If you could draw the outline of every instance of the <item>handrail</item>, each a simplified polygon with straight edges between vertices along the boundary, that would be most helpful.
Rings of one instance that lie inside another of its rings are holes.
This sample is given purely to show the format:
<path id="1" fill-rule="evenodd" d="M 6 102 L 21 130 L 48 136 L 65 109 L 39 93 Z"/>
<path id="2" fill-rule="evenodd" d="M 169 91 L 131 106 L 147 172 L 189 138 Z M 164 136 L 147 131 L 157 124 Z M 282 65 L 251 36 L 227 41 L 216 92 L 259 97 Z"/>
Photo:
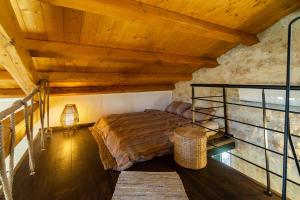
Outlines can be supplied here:
<path id="1" fill-rule="evenodd" d="M 218 100 L 204 99 L 207 98 L 211 98 L 209 97 L 195 97 L 195 99 L 200 100 L 212 102 L 219 103 L 221 103 L 225 104 L 223 103 L 230 105 L 242 106 L 254 108 L 261 109 L 263 109 L 263 107 L 262 106 L 258 106 L 245 104 L 230 102 L 226 102 Z M 270 107 L 265 107 L 264 109 L 273 111 L 284 112 L 286 111 L 282 109 L 280 109 Z M 296 114 L 300 114 L 300 110 L 299 112 L 297 111 L 290 110 L 290 113 Z"/>
<path id="2" fill-rule="evenodd" d="M 285 90 L 286 88 L 286 86 L 284 85 L 256 85 L 248 84 L 250 85 L 240 84 L 200 84 L 192 83 L 191 86 L 194 87 L 201 87 L 218 88 L 224 88 L 222 87 L 229 88 L 238 88 L 259 89 L 263 89 L 280 90 Z M 300 90 L 300 86 L 292 85 L 290 86 L 291 90 Z"/>
<path id="3" fill-rule="evenodd" d="M 0 112 L 0 121 L 1 121 L 7 117 L 12 113 L 13 113 L 23 106 L 24 105 L 20 102 L 26 102 L 30 100 L 33 96 L 39 92 L 40 86 L 39 86 L 35 88 L 34 88 L 32 92 L 25 97 L 20 101 L 16 101 L 13 105 L 4 110 Z"/>

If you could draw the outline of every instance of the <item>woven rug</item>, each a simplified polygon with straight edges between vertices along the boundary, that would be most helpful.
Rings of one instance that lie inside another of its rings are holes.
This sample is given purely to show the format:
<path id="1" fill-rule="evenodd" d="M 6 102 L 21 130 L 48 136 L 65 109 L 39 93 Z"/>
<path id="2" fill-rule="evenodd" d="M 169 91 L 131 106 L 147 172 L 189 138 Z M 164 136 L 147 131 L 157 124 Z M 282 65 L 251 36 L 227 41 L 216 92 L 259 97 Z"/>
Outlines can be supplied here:
<path id="1" fill-rule="evenodd" d="M 167 200 L 189 200 L 185 192 L 183 185 L 179 176 L 176 172 L 144 172 L 126 171 L 122 171 L 118 179 L 115 190 L 113 195 L 112 200 L 162 200 L 160 199 Z"/>

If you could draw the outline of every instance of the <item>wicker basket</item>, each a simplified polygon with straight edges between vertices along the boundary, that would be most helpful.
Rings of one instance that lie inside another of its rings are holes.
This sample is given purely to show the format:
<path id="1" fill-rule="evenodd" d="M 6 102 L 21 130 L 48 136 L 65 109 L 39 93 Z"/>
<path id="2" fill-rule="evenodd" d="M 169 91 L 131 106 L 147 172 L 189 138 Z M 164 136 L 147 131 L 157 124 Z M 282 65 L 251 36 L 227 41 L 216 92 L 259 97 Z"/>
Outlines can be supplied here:
<path id="1" fill-rule="evenodd" d="M 207 163 L 207 151 L 206 147 L 207 143 L 207 138 L 203 128 L 189 126 L 187 127 L 182 127 L 178 128 L 175 130 L 174 143 L 174 158 L 177 163 L 183 167 L 191 169 L 200 169 L 205 167 Z"/>

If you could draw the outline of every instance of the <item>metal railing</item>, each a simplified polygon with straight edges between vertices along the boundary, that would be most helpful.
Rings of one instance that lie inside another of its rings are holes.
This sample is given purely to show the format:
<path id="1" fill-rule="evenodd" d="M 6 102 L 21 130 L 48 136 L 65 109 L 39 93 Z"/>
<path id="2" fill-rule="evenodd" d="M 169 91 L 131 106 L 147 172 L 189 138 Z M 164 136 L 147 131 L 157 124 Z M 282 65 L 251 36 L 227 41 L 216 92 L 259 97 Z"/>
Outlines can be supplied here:
<path id="1" fill-rule="evenodd" d="M 192 104 L 193 118 L 192 123 L 199 126 L 195 120 L 195 113 L 197 112 L 202 114 L 209 115 L 216 119 L 223 119 L 225 127 L 225 135 L 229 137 L 264 150 L 265 158 L 265 168 L 242 157 L 234 154 L 231 152 L 227 152 L 230 154 L 257 167 L 266 171 L 267 194 L 272 195 L 271 191 L 270 174 L 277 176 L 282 178 L 282 199 L 286 200 L 287 185 L 287 181 L 300 186 L 300 184 L 287 178 L 287 164 L 288 159 L 293 159 L 300 177 L 300 167 L 293 141 L 293 137 L 300 138 L 300 136 L 295 134 L 290 133 L 290 121 L 289 117 L 290 113 L 296 114 L 300 114 L 300 112 L 290 110 L 290 94 L 291 90 L 300 90 L 300 86 L 292 86 L 291 83 L 292 38 L 293 34 L 293 24 L 300 19 L 300 17 L 297 17 L 291 21 L 288 26 L 288 40 L 287 55 L 286 78 L 286 85 L 241 85 L 219 84 L 191 84 L 192 88 Z M 236 88 L 240 89 L 242 88 L 261 89 L 262 106 L 249 105 L 240 103 L 227 102 L 226 92 L 226 88 Z M 248 126 L 259 128 L 264 130 L 264 147 L 236 137 L 229 133 L 228 124 L 229 121 L 242 124 Z M 262 121 L 264 126 L 260 126 L 253 124 L 239 121 L 239 120 L 228 118 L 228 114 L 227 105 L 243 106 L 250 108 L 262 109 L 263 113 Z M 271 108 L 266 106 L 265 90 L 285 90 L 285 108 L 283 109 Z M 266 127 L 266 111 L 268 110 L 276 111 L 285 113 L 284 124 L 284 131 L 272 129 Z M 222 103 L 224 116 L 211 115 L 207 113 L 196 110 L 195 103 L 196 100 L 218 103 Z M 268 144 L 268 137 L 267 130 L 276 133 L 283 134 L 284 140 L 283 153 L 282 153 L 269 149 Z M 269 163 L 268 152 L 274 153 L 283 157 L 283 169 L 282 176 L 279 174 L 274 172 L 269 169 Z M 195 89 L 196 87 L 222 88 L 222 95 L 201 97 L 195 97 Z M 290 145 L 292 156 L 288 156 L 288 145 Z M 222 100 L 213 100 L 208 98 L 215 98 L 217 97 L 222 97 Z"/>
<path id="2" fill-rule="evenodd" d="M 277 173 L 270 170 L 269 167 L 269 159 L 268 152 L 270 152 L 280 156 L 287 156 L 287 158 L 295 161 L 298 172 L 300 173 L 299 161 L 293 144 L 292 137 L 299 138 L 299 135 L 287 133 L 291 136 L 290 142 L 293 156 L 286 154 L 273 150 L 268 147 L 268 135 L 267 130 L 276 134 L 281 134 L 285 135 L 285 132 L 274 129 L 268 128 L 266 126 L 267 118 L 266 114 L 266 110 L 273 110 L 281 112 L 285 112 L 285 110 L 275 109 L 266 106 L 265 90 L 282 90 L 286 87 L 283 85 L 248 85 L 250 86 L 241 85 L 215 84 L 191 84 L 192 90 L 192 110 L 194 114 L 197 113 L 210 116 L 216 119 L 220 119 L 224 120 L 224 132 L 225 136 L 246 144 L 251 145 L 257 148 L 264 150 L 265 160 L 265 168 L 247 159 L 233 153 L 228 151 L 228 153 L 233 156 L 251 164 L 261 169 L 265 170 L 266 174 L 266 193 L 270 195 L 272 194 L 271 190 L 270 173 L 278 177 L 285 179 L 290 182 L 300 187 L 300 184 Z M 261 93 L 262 105 L 260 106 L 255 106 L 241 103 L 227 102 L 226 91 L 229 88 L 238 88 L 260 89 Z M 254 124 L 240 121 L 236 119 L 232 119 L 228 117 L 228 112 L 227 105 L 239 106 L 258 109 L 262 109 L 262 121 L 263 126 L 261 126 Z M 232 122 L 261 129 L 264 130 L 263 138 L 264 146 L 259 145 L 233 135 L 229 132 L 228 122 Z M 222 91 L 222 95 L 216 96 L 207 96 L 199 97 L 195 96 L 195 88 L 220 88 Z M 195 101 L 200 101 L 213 102 L 222 105 L 216 106 L 208 107 L 200 109 L 196 109 Z M 224 115 L 220 116 L 215 114 L 210 114 L 201 110 L 211 108 L 218 109 L 223 108 Z M 219 132 L 218 130 L 214 130 L 204 126 L 200 124 L 195 121 L 195 117 L 193 114 L 193 124 L 207 129 L 211 131 Z M 292 90 L 296 90 L 300 91 L 300 86 L 291 86 Z M 297 111 L 289 112 L 289 113 L 298 114 L 300 117 L 300 112 Z M 213 100 L 210 98 L 222 98 L 222 101 L 218 100 Z M 217 148 L 219 147 L 212 145 L 214 144 L 207 143 Z M 283 199 L 287 195 L 283 193 Z"/>

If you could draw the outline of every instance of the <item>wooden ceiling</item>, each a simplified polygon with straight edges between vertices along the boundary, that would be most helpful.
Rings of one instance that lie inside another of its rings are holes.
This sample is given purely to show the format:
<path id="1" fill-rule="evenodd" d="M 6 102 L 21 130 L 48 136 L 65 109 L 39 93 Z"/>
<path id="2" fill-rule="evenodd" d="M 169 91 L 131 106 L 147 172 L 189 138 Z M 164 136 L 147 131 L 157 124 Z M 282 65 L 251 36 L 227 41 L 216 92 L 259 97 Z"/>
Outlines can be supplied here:
<path id="1" fill-rule="evenodd" d="M 27 94 L 31 86 L 24 86 L 26 82 L 21 67 L 29 71 L 28 77 L 35 85 L 38 79 L 48 79 L 53 90 L 60 94 L 71 93 L 88 93 L 101 92 L 106 93 L 115 92 L 161 90 L 171 90 L 176 82 L 190 80 L 193 72 L 200 68 L 217 66 L 216 58 L 239 44 L 252 45 L 258 42 L 256 35 L 283 17 L 299 8 L 300 0 L 192 0 L 188 1 L 176 0 L 120 0 L 116 1 L 108 0 L 0 0 L 1 4 L 0 12 L 4 13 L 0 22 L 2 28 L 10 40 L 2 41 L 2 50 L 0 59 L 7 54 L 11 55 L 11 51 L 4 46 L 8 43 L 16 48 L 16 52 L 20 57 L 21 66 L 9 66 L 8 62 L 0 62 L 0 87 L 5 95 L 17 91 L 18 84 Z M 9 15 L 17 20 L 17 27 L 11 27 L 12 19 L 7 19 Z M 31 61 L 24 57 L 24 49 Z M 10 9 L 4 12 L 5 6 Z M 5 72 L 6 68 L 9 73 Z"/>

